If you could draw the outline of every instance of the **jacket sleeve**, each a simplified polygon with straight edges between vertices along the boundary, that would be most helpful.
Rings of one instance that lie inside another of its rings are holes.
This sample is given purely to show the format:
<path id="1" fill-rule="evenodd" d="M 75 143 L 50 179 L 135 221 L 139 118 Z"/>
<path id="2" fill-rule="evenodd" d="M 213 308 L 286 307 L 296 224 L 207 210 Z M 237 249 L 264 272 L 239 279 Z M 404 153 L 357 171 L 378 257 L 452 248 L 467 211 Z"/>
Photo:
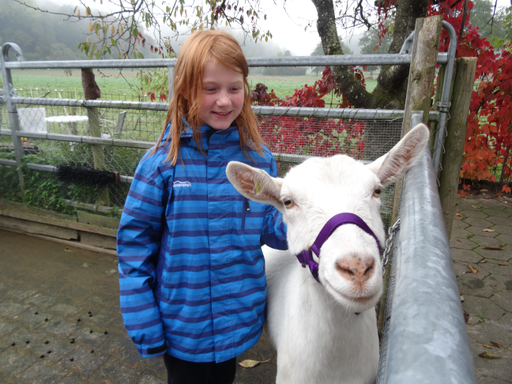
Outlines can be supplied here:
<path id="1" fill-rule="evenodd" d="M 135 173 L 125 205 L 118 230 L 117 243 L 118 265 L 120 288 L 120 304 L 123 321 L 130 337 L 136 343 L 139 354 L 143 357 L 152 357 L 163 354 L 167 350 L 159 308 L 156 302 L 153 290 L 156 286 L 156 267 L 159 255 L 165 204 L 167 200 L 167 186 L 157 160 L 158 154 L 149 157 L 145 157 L 139 164 Z"/>
<path id="2" fill-rule="evenodd" d="M 267 245 L 272 248 L 282 250 L 287 250 L 288 248 L 286 237 L 286 225 L 284 224 L 282 214 L 274 207 L 268 204 L 262 230 L 261 245 Z M 270 170 L 269 173 L 271 177 L 278 177 L 278 172 L 277 165 L 273 157 L 272 157 Z"/>

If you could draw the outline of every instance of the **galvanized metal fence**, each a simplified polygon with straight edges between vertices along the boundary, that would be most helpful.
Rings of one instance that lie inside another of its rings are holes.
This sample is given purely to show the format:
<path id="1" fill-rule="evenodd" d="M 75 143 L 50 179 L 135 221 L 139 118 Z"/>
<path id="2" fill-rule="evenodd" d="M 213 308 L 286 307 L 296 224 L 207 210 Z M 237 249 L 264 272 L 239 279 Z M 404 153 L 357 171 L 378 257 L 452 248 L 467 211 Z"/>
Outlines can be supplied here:
<path id="1" fill-rule="evenodd" d="M 145 151 L 153 145 L 163 127 L 168 103 L 119 100 L 84 100 L 76 98 L 19 96 L 12 81 L 11 70 L 59 68 L 167 68 L 169 80 L 173 78 L 175 59 L 23 62 L 21 48 L 11 42 L 2 46 L 3 91 L 0 103 L 0 176 L 9 177 L 13 185 L 8 192 L 0 179 L 0 197 L 23 198 L 23 188 L 38 188 L 30 183 L 34 173 L 51 177 L 59 165 L 101 169 L 118 173 L 120 184 L 111 185 L 108 190 L 109 205 L 97 205 L 97 190 L 62 185 L 61 199 L 69 205 L 106 212 L 118 210 L 123 205 L 135 167 Z M 437 189 L 436 179 L 448 115 L 450 83 L 453 69 L 454 48 L 447 53 L 438 53 L 438 63 L 448 67 L 439 110 L 429 113 L 429 121 L 436 123 L 437 128 L 433 168 L 429 153 L 406 176 L 400 210 L 402 228 L 395 244 L 394 272 L 391 278 L 378 381 L 379 383 L 476 382 L 458 295 Z M 261 132 L 283 171 L 310 156 L 327 156 L 336 153 L 345 153 L 362 160 L 371 160 L 390 150 L 401 136 L 404 111 L 318 108 L 252 107 L 258 117 Z M 412 35 L 399 55 L 366 55 L 264 58 L 248 58 L 250 66 L 388 65 L 409 64 L 412 59 L 409 51 Z M 392 216 L 394 191 L 390 189 L 383 197 L 383 217 L 388 223 Z M 8 61 L 8 49 L 16 51 L 19 61 Z M 93 123 L 89 117 L 94 108 L 99 118 Z M 451 36 L 455 35 L 452 27 L 444 23 Z M 173 96 L 172 84 L 169 84 L 169 97 Z M 428 290 L 419 286 L 418 282 L 428 286 Z M 439 352 L 446 350 L 448 344 L 450 353 Z M 411 119 L 416 123 L 418 114 Z"/>

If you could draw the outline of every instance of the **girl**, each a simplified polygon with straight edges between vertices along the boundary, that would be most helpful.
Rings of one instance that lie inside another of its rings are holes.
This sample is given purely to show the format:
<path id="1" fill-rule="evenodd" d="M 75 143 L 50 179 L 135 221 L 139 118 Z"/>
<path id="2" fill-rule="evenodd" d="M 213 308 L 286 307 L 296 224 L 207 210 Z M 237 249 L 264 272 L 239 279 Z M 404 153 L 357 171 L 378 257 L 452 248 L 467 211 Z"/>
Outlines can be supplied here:
<path id="1" fill-rule="evenodd" d="M 137 169 L 126 201 L 118 233 L 117 246 L 119 265 L 121 311 L 126 328 L 142 357 L 153 357 L 163 355 L 170 383 L 232 383 L 235 375 L 236 357 L 254 345 L 261 335 L 265 309 L 266 287 L 263 256 L 260 248 L 263 243 L 277 249 L 287 249 L 286 236 L 280 214 L 273 207 L 251 202 L 242 197 L 227 180 L 225 169 L 229 160 L 241 161 L 263 169 L 274 176 L 278 175 L 276 164 L 257 131 L 256 118 L 251 108 L 247 81 L 248 66 L 238 43 L 233 37 L 221 31 L 200 31 L 190 36 L 183 46 L 176 64 L 174 84 L 175 95 L 170 104 L 165 127 L 155 147 L 144 156 Z"/>

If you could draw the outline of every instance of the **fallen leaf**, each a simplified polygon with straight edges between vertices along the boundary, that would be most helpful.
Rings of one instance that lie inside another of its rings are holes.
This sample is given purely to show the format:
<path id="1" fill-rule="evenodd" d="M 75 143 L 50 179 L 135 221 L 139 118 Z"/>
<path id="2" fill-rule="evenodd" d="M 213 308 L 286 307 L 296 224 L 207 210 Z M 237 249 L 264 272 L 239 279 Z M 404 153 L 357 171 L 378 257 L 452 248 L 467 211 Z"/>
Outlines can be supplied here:
<path id="1" fill-rule="evenodd" d="M 268 359 L 264 361 L 259 361 L 248 359 L 238 363 L 241 367 L 246 368 L 253 368 L 260 364 L 261 363 L 265 363 L 270 361 L 270 359 Z"/>
<path id="2" fill-rule="evenodd" d="M 485 250 L 502 250 L 502 248 L 500 247 L 492 246 L 488 246 L 483 248 Z"/>
<path id="3" fill-rule="evenodd" d="M 463 215 L 460 213 L 456 213 L 456 216 L 458 216 L 462 217 Z"/>
<path id="4" fill-rule="evenodd" d="M 491 343 L 497 347 L 505 350 L 507 348 L 502 345 L 496 342 L 491 341 Z"/>
<path id="5" fill-rule="evenodd" d="M 495 232 L 495 230 L 489 229 L 483 229 L 483 232 Z"/>
<path id="6" fill-rule="evenodd" d="M 492 349 L 492 347 L 488 345 L 484 344 L 482 344 L 485 348 Z"/>
<path id="7" fill-rule="evenodd" d="M 460 301 L 463 302 L 465 301 L 463 300 L 465 300 L 463 295 L 460 295 Z"/>
<path id="8" fill-rule="evenodd" d="M 499 266 L 508 266 L 508 264 L 506 263 L 498 263 Z"/>
<path id="9" fill-rule="evenodd" d="M 481 357 L 492 359 L 500 359 L 504 357 L 498 355 L 490 354 L 486 352 L 484 352 L 478 355 Z"/>
<path id="10" fill-rule="evenodd" d="M 478 273 L 478 270 L 475 268 L 468 264 L 467 265 L 475 275 L 476 274 Z"/>
<path id="11" fill-rule="evenodd" d="M 476 209 L 477 209 L 480 207 L 473 205 L 470 206 Z"/>
<path id="12" fill-rule="evenodd" d="M 478 262 L 480 264 L 486 263 L 488 261 L 485 259 Z"/>
<path id="13" fill-rule="evenodd" d="M 482 189 L 479 191 L 484 192 L 488 192 L 488 190 L 486 189 Z"/>

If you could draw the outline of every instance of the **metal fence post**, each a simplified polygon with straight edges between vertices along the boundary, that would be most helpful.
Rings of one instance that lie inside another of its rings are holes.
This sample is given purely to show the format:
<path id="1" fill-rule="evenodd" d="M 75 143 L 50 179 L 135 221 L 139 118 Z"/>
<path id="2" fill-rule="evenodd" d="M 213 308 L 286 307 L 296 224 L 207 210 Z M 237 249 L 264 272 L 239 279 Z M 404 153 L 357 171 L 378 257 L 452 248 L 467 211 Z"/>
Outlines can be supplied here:
<path id="1" fill-rule="evenodd" d="M 3 88 L 2 93 L 7 109 L 15 158 L 22 201 L 25 202 L 25 188 L 23 174 L 21 167 L 21 159 L 23 152 L 21 138 L 16 134 L 19 130 L 19 124 L 16 104 L 12 102 L 12 97 L 15 92 L 12 83 L 11 71 L 7 68 L 5 64 L 8 60 L 9 48 L 14 49 L 18 61 L 23 61 L 23 56 L 21 48 L 16 44 L 7 42 L 1 46 L 1 53 L 0 58 L 3 83 Z"/>
<path id="2" fill-rule="evenodd" d="M 447 135 L 445 144 L 446 152 L 442 160 L 442 171 L 439 176 L 440 184 L 439 191 L 448 238 L 450 239 L 455 211 L 455 201 L 457 196 L 459 180 L 466 135 L 466 130 L 468 122 L 468 117 L 474 82 L 477 58 L 472 58 L 465 57 L 457 59 L 457 66 L 454 84 L 453 94 L 457 96 L 453 100 L 450 111 L 451 117 L 447 125 Z"/>

